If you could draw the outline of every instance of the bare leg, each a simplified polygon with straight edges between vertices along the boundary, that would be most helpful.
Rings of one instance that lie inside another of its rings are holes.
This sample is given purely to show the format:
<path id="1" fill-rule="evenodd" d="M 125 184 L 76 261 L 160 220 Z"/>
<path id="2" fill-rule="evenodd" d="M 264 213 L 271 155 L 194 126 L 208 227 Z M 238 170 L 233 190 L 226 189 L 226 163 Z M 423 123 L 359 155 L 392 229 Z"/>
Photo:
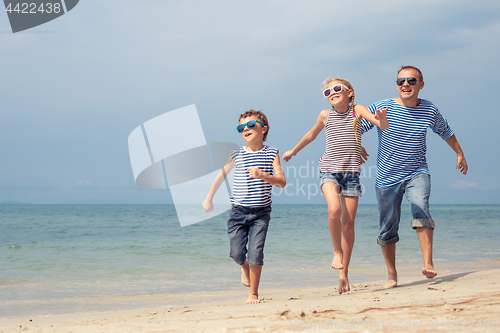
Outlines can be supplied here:
<path id="1" fill-rule="evenodd" d="M 244 303 L 246 304 L 250 304 L 261 303 L 258 299 L 258 290 L 262 268 L 262 266 L 249 265 L 250 267 L 249 272 L 250 270 L 250 288 L 248 300 Z"/>
<path id="2" fill-rule="evenodd" d="M 397 273 L 395 264 L 396 260 L 396 245 L 394 242 L 394 244 L 387 246 L 381 246 L 388 272 L 388 279 L 386 284 L 383 288 L 392 288 L 397 286 Z"/>
<path id="3" fill-rule="evenodd" d="M 344 268 L 339 271 L 339 284 L 338 293 L 341 294 L 350 291 L 350 288 L 348 278 L 348 271 L 355 238 L 354 226 L 356 213 L 357 211 L 359 197 L 355 196 L 345 196 L 341 195 L 342 207 L 342 215 L 341 219 L 342 229 L 342 239 L 343 261 Z"/>
<path id="4" fill-rule="evenodd" d="M 335 269 L 343 269 L 343 254 L 341 242 L 341 237 L 342 227 L 340 218 L 341 216 L 341 210 L 339 196 L 339 191 L 338 187 L 335 183 L 331 182 L 327 182 L 322 187 L 325 198 L 327 202 L 328 208 L 328 224 L 331 238 L 334 249 L 334 255 L 331 267 Z"/>
<path id="5" fill-rule="evenodd" d="M 416 229 L 420 244 L 422 252 L 423 258 L 423 263 L 422 274 L 428 278 L 432 278 L 438 275 L 437 274 L 434 269 L 432 258 L 433 238 L 433 228 L 419 227 Z"/>
<path id="6" fill-rule="evenodd" d="M 250 274 L 249 269 L 250 269 L 249 265 L 245 259 L 245 263 L 242 265 L 241 266 L 242 270 L 241 277 L 241 282 L 244 286 L 249 287 L 250 287 Z"/>

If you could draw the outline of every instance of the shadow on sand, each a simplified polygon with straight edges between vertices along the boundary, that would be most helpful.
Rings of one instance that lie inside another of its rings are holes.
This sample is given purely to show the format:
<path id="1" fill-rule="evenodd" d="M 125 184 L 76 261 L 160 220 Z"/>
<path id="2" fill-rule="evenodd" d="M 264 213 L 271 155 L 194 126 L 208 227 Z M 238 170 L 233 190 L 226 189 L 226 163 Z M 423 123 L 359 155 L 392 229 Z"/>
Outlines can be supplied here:
<path id="1" fill-rule="evenodd" d="M 468 271 L 470 272 L 466 272 L 453 274 L 443 276 L 439 276 L 434 278 L 429 279 L 425 279 L 404 284 L 400 284 L 396 287 L 395 288 L 407 287 L 411 287 L 419 285 L 427 284 L 432 285 L 438 285 L 444 282 L 451 282 L 457 280 L 457 279 L 476 272 L 477 271 Z M 381 288 L 373 290 L 373 292 L 382 291 L 387 291 L 394 288 Z"/>

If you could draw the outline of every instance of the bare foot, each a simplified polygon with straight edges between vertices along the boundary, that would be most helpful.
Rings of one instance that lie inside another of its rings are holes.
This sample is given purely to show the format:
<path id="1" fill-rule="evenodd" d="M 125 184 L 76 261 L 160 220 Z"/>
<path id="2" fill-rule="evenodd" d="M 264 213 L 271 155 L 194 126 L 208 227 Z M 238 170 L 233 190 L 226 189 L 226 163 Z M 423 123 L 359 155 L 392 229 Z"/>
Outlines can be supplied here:
<path id="1" fill-rule="evenodd" d="M 438 275 L 437 274 L 434 270 L 434 269 L 433 265 L 429 265 L 423 268 L 422 269 L 422 274 L 428 278 L 433 278 Z"/>
<path id="2" fill-rule="evenodd" d="M 241 282 L 244 286 L 249 287 L 250 287 L 249 265 L 242 265 Z"/>
<path id="3" fill-rule="evenodd" d="M 339 273 L 339 282 L 338 293 L 341 294 L 350 291 L 350 288 L 348 279 L 347 275 L 341 273 L 340 275 Z"/>
<path id="4" fill-rule="evenodd" d="M 344 268 L 344 266 L 342 262 L 343 260 L 343 253 L 342 251 L 338 252 L 335 251 L 331 266 L 331 267 L 335 269 L 339 269 L 339 270 Z"/>
<path id="5" fill-rule="evenodd" d="M 384 288 L 393 288 L 397 287 L 397 276 L 391 277 L 390 275 L 389 277 L 386 284 L 385 283 Z"/>
<path id="6" fill-rule="evenodd" d="M 245 303 L 246 304 L 255 304 L 260 303 L 259 298 L 258 300 L 258 295 L 249 295 L 249 297 Z"/>

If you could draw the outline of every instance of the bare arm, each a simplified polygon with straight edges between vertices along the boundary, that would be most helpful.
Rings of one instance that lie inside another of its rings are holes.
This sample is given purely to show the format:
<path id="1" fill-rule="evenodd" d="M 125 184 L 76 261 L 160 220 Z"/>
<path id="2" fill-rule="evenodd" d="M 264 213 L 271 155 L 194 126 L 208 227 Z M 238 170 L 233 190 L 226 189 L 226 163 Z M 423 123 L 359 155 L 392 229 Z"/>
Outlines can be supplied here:
<path id="1" fill-rule="evenodd" d="M 316 139 L 317 135 L 321 132 L 325 125 L 328 113 L 328 110 L 323 110 L 319 115 L 316 123 L 309 132 L 307 132 L 304 136 L 299 142 L 293 149 L 288 151 L 283 154 L 283 161 L 287 162 L 307 145 Z"/>
<path id="2" fill-rule="evenodd" d="M 286 183 L 286 179 L 280 163 L 279 154 L 277 154 L 273 162 L 273 167 L 275 175 L 270 174 L 262 171 L 256 167 L 252 167 L 247 170 L 251 178 L 264 180 L 274 186 L 280 187 L 281 188 L 285 187 Z"/>
<path id="3" fill-rule="evenodd" d="M 455 135 L 453 135 L 453 136 L 446 140 L 447 144 L 452 148 L 457 155 L 457 163 L 456 170 L 463 173 L 465 175 L 466 175 L 468 170 L 468 166 L 462 150 L 460 145 L 457 140 Z"/>
<path id="4" fill-rule="evenodd" d="M 215 178 L 213 183 L 205 200 L 202 205 L 205 211 L 209 212 L 213 211 L 213 198 L 230 171 L 232 170 L 235 164 L 231 157 L 230 157 L 228 161 L 222 169 Z"/>
<path id="5" fill-rule="evenodd" d="M 367 108 L 362 105 L 358 104 L 356 104 L 354 108 L 356 114 L 362 118 L 366 119 L 374 125 L 382 129 L 383 130 L 387 129 L 389 127 L 389 123 L 386 117 L 388 108 L 382 109 L 377 109 L 375 115 L 370 112 Z"/>

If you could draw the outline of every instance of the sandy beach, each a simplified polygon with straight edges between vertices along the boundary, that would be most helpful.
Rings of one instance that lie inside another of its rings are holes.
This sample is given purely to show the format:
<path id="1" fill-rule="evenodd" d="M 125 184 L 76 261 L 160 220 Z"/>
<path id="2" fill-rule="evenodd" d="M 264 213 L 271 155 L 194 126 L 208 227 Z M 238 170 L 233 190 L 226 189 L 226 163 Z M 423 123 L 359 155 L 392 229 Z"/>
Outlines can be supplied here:
<path id="1" fill-rule="evenodd" d="M 440 275 L 433 279 L 425 279 L 418 271 L 417 267 L 405 267 L 404 271 L 400 270 L 399 287 L 391 289 L 382 289 L 383 280 L 370 283 L 353 285 L 349 293 L 338 295 L 336 288 L 306 289 L 272 290 L 261 288 L 261 304 L 244 305 L 245 291 L 242 286 L 242 293 L 237 295 L 225 295 L 233 298 L 220 301 L 205 299 L 204 303 L 122 311 L 82 313 L 39 317 L 0 319 L 0 332 L 200 332 L 276 332 L 321 331 L 375 332 L 391 330 L 401 330 L 414 332 L 480 330 L 499 331 L 500 309 L 500 258 L 483 262 L 474 262 L 441 266 Z"/>

